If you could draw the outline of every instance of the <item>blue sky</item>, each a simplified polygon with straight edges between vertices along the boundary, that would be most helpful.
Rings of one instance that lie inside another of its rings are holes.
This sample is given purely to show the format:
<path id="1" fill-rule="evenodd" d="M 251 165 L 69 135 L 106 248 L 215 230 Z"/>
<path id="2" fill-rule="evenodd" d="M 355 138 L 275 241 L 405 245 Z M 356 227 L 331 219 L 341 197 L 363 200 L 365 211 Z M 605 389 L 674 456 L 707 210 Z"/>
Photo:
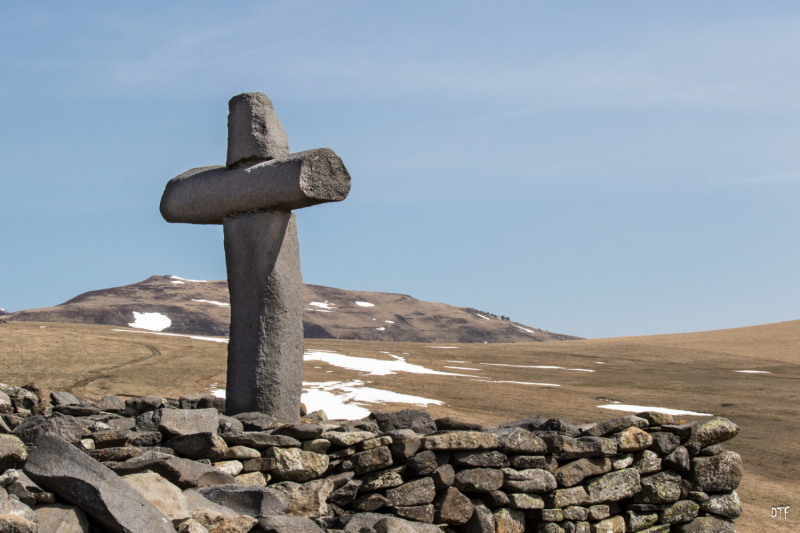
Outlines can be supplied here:
<path id="1" fill-rule="evenodd" d="M 219 2 L 57 3 L 5 3 L 0 12 L 0 217 L 0 306 L 10 311 L 58 304 L 82 292 L 136 282 L 154 274 L 173 274 L 193 279 L 223 279 L 225 274 L 221 227 L 165 223 L 157 208 L 166 181 L 189 168 L 225 162 L 227 101 L 234 94 L 258 90 L 271 96 L 294 151 L 326 146 L 340 154 L 354 181 L 347 201 L 297 211 L 304 281 L 349 289 L 407 293 L 425 300 L 475 307 L 551 331 L 594 337 L 718 329 L 800 318 L 799 246 L 800 134 L 800 6 L 795 2 L 465 2 L 353 2 L 239 2 L 228 8 Z"/>

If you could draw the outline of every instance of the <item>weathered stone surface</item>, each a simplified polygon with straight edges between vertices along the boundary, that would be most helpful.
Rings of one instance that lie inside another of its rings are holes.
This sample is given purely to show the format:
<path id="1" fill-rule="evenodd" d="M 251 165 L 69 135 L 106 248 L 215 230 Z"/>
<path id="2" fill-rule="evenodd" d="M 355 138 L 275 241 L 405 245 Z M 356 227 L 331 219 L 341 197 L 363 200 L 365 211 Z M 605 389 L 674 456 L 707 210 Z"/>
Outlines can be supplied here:
<path id="1" fill-rule="evenodd" d="M 245 431 L 264 431 L 281 426 L 281 423 L 273 416 L 260 412 L 246 412 L 235 414 L 231 417 L 242 423 Z"/>
<path id="2" fill-rule="evenodd" d="M 204 526 L 198 521 L 192 518 L 181 521 L 177 524 L 176 529 L 177 533 L 208 533 L 208 529 Z"/>
<path id="3" fill-rule="evenodd" d="M 554 476 L 560 487 L 571 487 L 581 482 L 588 477 L 599 475 L 609 472 L 612 466 L 612 461 L 608 458 L 583 458 L 568 463 L 560 467 L 554 472 Z"/>
<path id="4" fill-rule="evenodd" d="M 258 520 L 253 517 L 243 515 L 224 519 L 222 523 L 213 529 L 210 533 L 249 533 L 258 525 Z"/>
<path id="5" fill-rule="evenodd" d="M 689 523 L 677 525 L 673 530 L 677 533 L 736 533 L 734 522 L 721 518 L 707 516 L 694 519 Z"/>
<path id="6" fill-rule="evenodd" d="M 133 474 L 148 471 L 154 472 L 162 476 L 182 489 L 223 484 L 231 484 L 235 482 L 231 475 L 202 463 L 157 452 L 146 452 L 139 456 L 114 466 L 113 470 L 120 475 Z"/>
<path id="7" fill-rule="evenodd" d="M 495 450 L 480 452 L 460 452 L 453 454 L 450 462 L 456 466 L 465 467 L 497 468 L 501 468 L 510 466 L 508 458 L 505 454 Z"/>
<path id="8" fill-rule="evenodd" d="M 228 448 L 220 454 L 219 459 L 228 460 L 240 460 L 257 459 L 261 457 L 261 453 L 257 450 L 246 446 L 236 445 Z"/>
<path id="9" fill-rule="evenodd" d="M 626 533 L 626 526 L 624 518 L 621 516 L 614 516 L 594 524 L 593 529 L 593 533 Z"/>
<path id="10" fill-rule="evenodd" d="M 394 507 L 393 512 L 399 517 L 429 524 L 433 522 L 435 515 L 435 511 L 432 504 L 425 504 L 427 505 L 410 506 Z"/>
<path id="11" fill-rule="evenodd" d="M 256 517 L 285 512 L 288 507 L 288 500 L 284 494 L 274 489 L 267 487 L 257 487 L 233 484 L 234 485 L 219 485 L 197 489 L 190 489 L 184 492 L 196 492 L 207 499 L 217 504 L 228 508 L 241 515 Z"/>
<path id="12" fill-rule="evenodd" d="M 622 469 L 624 470 L 615 471 L 593 479 L 586 484 L 586 488 L 588 492 L 591 503 L 598 503 L 619 501 L 631 497 L 640 490 L 640 476 L 638 471 L 634 469 Z"/>
<path id="13" fill-rule="evenodd" d="M 573 505 L 585 505 L 590 503 L 590 499 L 586 490 L 583 486 L 579 485 L 574 487 L 563 489 L 558 489 L 552 492 L 550 499 L 550 506 L 553 507 L 561 508 Z"/>
<path id="14" fill-rule="evenodd" d="M 373 413 L 380 430 L 386 433 L 394 430 L 405 429 L 409 429 L 420 435 L 428 435 L 437 431 L 436 423 L 426 411 L 420 410 L 407 409 L 392 413 Z"/>
<path id="15" fill-rule="evenodd" d="M 115 413 L 121 413 L 125 408 L 125 403 L 119 396 L 108 395 L 103 397 L 99 401 L 95 403 L 95 406 L 102 411 L 106 412 Z"/>
<path id="16" fill-rule="evenodd" d="M 228 127 L 228 145 L 226 165 L 230 168 L 239 168 L 285 156 L 289 154 L 288 138 L 270 99 L 262 93 L 245 93 L 232 97 L 229 102 Z"/>
<path id="17" fill-rule="evenodd" d="M 361 443 L 366 440 L 372 439 L 376 436 L 373 433 L 365 431 L 327 431 L 321 434 L 321 438 L 328 440 L 335 446 L 340 447 L 346 447 Z"/>
<path id="18" fill-rule="evenodd" d="M 648 421 L 644 418 L 634 415 L 630 415 L 617 418 L 607 421 L 595 424 L 583 432 L 584 435 L 591 436 L 605 436 L 610 434 L 619 432 L 627 428 L 632 427 L 643 428 L 649 425 Z"/>
<path id="19" fill-rule="evenodd" d="M 201 409 L 182 409 L 160 408 L 154 413 L 154 419 L 158 421 L 158 429 L 166 438 L 199 433 L 216 433 L 219 426 L 219 415 L 217 410 L 213 408 Z"/>
<path id="20" fill-rule="evenodd" d="M 495 522 L 493 512 L 480 502 L 473 502 L 473 507 L 474 511 L 470 519 L 464 528 L 465 533 L 495 533 Z"/>
<path id="21" fill-rule="evenodd" d="M 424 505 L 433 502 L 435 495 L 435 486 L 433 480 L 429 477 L 425 477 L 418 480 L 408 482 L 397 487 L 387 490 L 385 494 L 389 504 L 395 507 Z"/>
<path id="22" fill-rule="evenodd" d="M 681 472 L 688 472 L 691 467 L 690 456 L 688 451 L 684 446 L 679 446 L 662 460 L 663 466 Z"/>
<path id="23" fill-rule="evenodd" d="M 664 432 L 652 433 L 653 443 L 650 449 L 661 455 L 667 455 L 674 451 L 680 444 L 680 439 L 674 434 Z"/>
<path id="24" fill-rule="evenodd" d="M 394 467 L 379 471 L 369 473 L 362 477 L 363 484 L 360 490 L 365 492 L 395 487 L 403 484 L 404 481 L 401 475 L 405 467 Z"/>
<path id="25" fill-rule="evenodd" d="M 449 487 L 436 497 L 435 506 L 436 510 L 435 517 L 435 523 L 446 523 L 454 526 L 466 524 L 473 515 L 473 506 L 469 498 L 454 487 Z"/>
<path id="26" fill-rule="evenodd" d="M 463 492 L 488 492 L 500 489 L 503 485 L 504 479 L 504 475 L 502 471 L 494 469 L 479 468 L 469 469 L 458 472 L 455 477 L 454 486 Z"/>
<path id="27" fill-rule="evenodd" d="M 83 402 L 76 396 L 71 393 L 63 391 L 50 392 L 51 403 L 55 406 L 68 405 L 81 405 Z"/>
<path id="28" fill-rule="evenodd" d="M 710 494 L 708 500 L 699 503 L 702 511 L 716 515 L 732 519 L 740 516 L 742 512 L 742 505 L 739 496 L 734 490 L 729 493 L 717 494 Z"/>
<path id="29" fill-rule="evenodd" d="M 344 529 L 345 533 L 361 533 L 364 531 L 368 531 L 382 521 L 388 521 L 388 525 L 397 528 L 397 533 L 406 533 L 406 528 L 400 529 L 403 526 L 410 526 L 415 533 L 440 533 L 439 528 L 431 525 L 416 523 L 410 523 L 399 519 L 387 517 L 386 515 L 374 513 L 358 513 L 350 516 Z M 387 529 L 388 532 L 394 533 L 393 529 Z"/>
<path id="30" fill-rule="evenodd" d="M 235 477 L 241 473 L 243 469 L 243 463 L 237 460 L 227 460 L 214 463 L 212 467 L 225 473 Z"/>
<path id="31" fill-rule="evenodd" d="M 235 483 L 243 485 L 264 486 L 270 481 L 271 477 L 261 472 L 249 472 L 251 473 L 246 473 L 235 476 Z"/>
<path id="32" fill-rule="evenodd" d="M 178 521 L 191 518 L 186 500 L 180 489 L 158 474 L 151 472 L 123 475 L 123 479 L 160 511 L 172 521 Z"/>
<path id="33" fill-rule="evenodd" d="M 163 398 L 152 396 L 146 396 L 144 397 L 137 397 L 126 399 L 123 414 L 128 417 L 135 417 L 146 412 L 152 412 L 159 408 L 168 406 L 168 402 Z"/>
<path id="34" fill-rule="evenodd" d="M 544 499 L 540 496 L 535 494 L 519 493 L 508 493 L 509 505 L 511 508 L 528 510 L 535 509 L 544 509 L 545 505 Z"/>
<path id="35" fill-rule="evenodd" d="M 0 434 L 0 473 L 8 469 L 21 467 L 27 457 L 27 451 L 25 445 L 20 438 L 14 435 L 6 434 Z"/>
<path id="36" fill-rule="evenodd" d="M 431 474 L 431 478 L 434 480 L 437 490 L 442 490 L 452 485 L 455 481 L 455 471 L 451 464 L 445 464 L 440 466 Z"/>
<path id="37" fill-rule="evenodd" d="M 388 499 L 382 494 L 373 492 L 371 493 L 367 493 L 353 501 L 352 506 L 355 510 L 365 512 L 371 512 L 376 511 L 388 505 Z"/>
<path id="38" fill-rule="evenodd" d="M 9 515 L 0 515 L 0 530 L 4 533 L 38 533 L 39 529 L 36 523 L 21 516 Z"/>
<path id="39" fill-rule="evenodd" d="M 699 505 L 695 502 L 688 500 L 681 500 L 671 505 L 662 511 L 659 521 L 663 524 L 674 524 L 690 522 L 699 515 Z"/>
<path id="40" fill-rule="evenodd" d="M 628 510 L 625 514 L 625 518 L 628 530 L 633 532 L 637 532 L 651 527 L 657 524 L 659 517 L 658 513 L 653 512 L 651 513 L 643 513 Z"/>
<path id="41" fill-rule="evenodd" d="M 494 512 L 495 528 L 496 533 L 525 533 L 525 515 L 521 510 L 502 508 Z"/>
<path id="42" fill-rule="evenodd" d="M 522 492 L 541 493 L 555 490 L 557 486 L 557 482 L 553 474 L 545 470 L 541 469 L 516 470 L 505 467 L 502 471 L 504 475 L 503 489 L 510 492 Z"/>
<path id="43" fill-rule="evenodd" d="M 652 474 L 661 470 L 662 468 L 662 460 L 660 456 L 651 450 L 644 450 L 635 454 L 635 460 L 632 466 L 635 469 L 642 475 Z"/>
<path id="44" fill-rule="evenodd" d="M 27 418 L 13 430 L 13 434 L 25 443 L 30 444 L 34 443 L 42 434 L 47 433 L 54 434 L 63 439 L 69 442 L 78 442 L 83 436 L 83 430 L 80 423 L 76 418 L 67 415 L 48 418 L 39 415 L 35 415 Z"/>
<path id="45" fill-rule="evenodd" d="M 57 504 L 41 505 L 36 508 L 36 515 L 40 532 L 57 533 L 89 533 L 89 522 L 87 516 L 79 507 Z"/>
<path id="46" fill-rule="evenodd" d="M 614 439 L 599 437 L 583 437 L 575 438 L 562 436 L 557 439 L 554 444 L 553 455 L 560 460 L 566 460 L 590 457 L 606 457 L 614 455 L 618 452 L 618 442 Z"/>
<path id="47" fill-rule="evenodd" d="M 660 428 L 664 431 L 672 433 L 679 437 L 682 443 L 686 441 L 691 437 L 692 433 L 698 424 L 696 421 L 682 424 L 665 424 Z"/>
<path id="48" fill-rule="evenodd" d="M 406 461 L 406 470 L 408 475 L 413 476 L 422 476 L 431 474 L 439 467 L 436 455 L 432 450 L 425 450 L 415 455 Z"/>
<path id="49" fill-rule="evenodd" d="M 477 423 L 456 419 L 452 417 L 445 417 L 434 420 L 439 431 L 461 430 L 462 431 L 484 431 L 485 427 L 482 425 Z"/>
<path id="50" fill-rule="evenodd" d="M 641 503 L 663 504 L 676 502 L 681 498 L 682 488 L 682 477 L 675 472 L 665 471 L 655 474 L 641 477 L 641 491 L 636 495 L 635 502 Z"/>
<path id="51" fill-rule="evenodd" d="M 334 485 L 332 481 L 328 479 L 320 479 L 301 484 L 292 482 L 284 482 L 272 485 L 271 488 L 283 493 L 288 503 L 286 512 L 292 515 L 314 518 L 327 514 L 328 510 L 327 500 L 333 491 Z"/>
<path id="52" fill-rule="evenodd" d="M 629 427 L 614 435 L 618 443 L 618 448 L 620 452 L 630 452 L 644 450 L 650 447 L 653 442 L 653 437 L 647 432 L 637 427 Z"/>
<path id="53" fill-rule="evenodd" d="M 388 467 L 393 464 L 391 452 L 388 447 L 383 446 L 371 449 L 354 454 L 350 459 L 354 472 L 358 475 Z"/>
<path id="54" fill-rule="evenodd" d="M 422 439 L 422 445 L 423 449 L 432 450 L 452 451 L 467 450 L 481 450 L 497 448 L 499 440 L 497 436 L 493 434 L 471 431 L 453 431 L 427 436 Z"/>
<path id="55" fill-rule="evenodd" d="M 389 446 L 393 456 L 398 459 L 407 459 L 417 453 L 421 446 L 421 441 L 416 433 L 410 429 L 401 429 L 389 431 L 385 434 L 393 439 Z"/>
<path id="56" fill-rule="evenodd" d="M 265 533 L 323 533 L 323 531 L 314 521 L 307 517 L 302 516 L 280 515 L 268 515 L 259 519 L 259 526 L 263 529 Z"/>
<path id="57" fill-rule="evenodd" d="M 90 458 L 69 443 L 54 435 L 44 434 L 38 438 L 30 453 L 25 466 L 25 473 L 39 485 L 55 493 L 60 497 L 79 506 L 100 524 L 112 530 L 146 531 L 153 532 L 170 532 L 174 530 L 169 520 L 134 489 L 110 470 Z"/>
<path id="58" fill-rule="evenodd" d="M 545 442 L 533 433 L 522 428 L 514 427 L 509 428 L 495 428 L 489 431 L 499 437 L 498 446 L 501 451 L 508 454 L 528 454 L 532 455 L 539 454 L 543 454 L 547 452 L 547 446 Z"/>
<path id="59" fill-rule="evenodd" d="M 211 432 L 177 436 L 164 443 L 169 447 L 173 449 L 176 453 L 182 456 L 194 459 L 208 459 L 215 460 L 222 459 L 228 447 L 224 440 L 216 432 L 210 433 Z"/>
<path id="60" fill-rule="evenodd" d="M 739 429 L 736 424 L 725 418 L 717 417 L 696 426 L 686 446 L 697 451 L 703 448 L 726 441 L 738 435 Z"/>
<path id="61" fill-rule="evenodd" d="M 275 459 L 275 467 L 270 473 L 277 479 L 282 480 L 300 482 L 305 482 L 319 477 L 327 470 L 329 462 L 328 456 L 304 451 L 298 448 L 272 448 L 267 451 L 267 456 Z"/>
<path id="62" fill-rule="evenodd" d="M 728 492 L 737 488 L 742 478 L 742 464 L 741 457 L 736 453 L 729 450 L 718 455 L 710 457 L 697 457 L 692 460 L 691 480 L 693 485 L 693 490 L 712 492 Z"/>

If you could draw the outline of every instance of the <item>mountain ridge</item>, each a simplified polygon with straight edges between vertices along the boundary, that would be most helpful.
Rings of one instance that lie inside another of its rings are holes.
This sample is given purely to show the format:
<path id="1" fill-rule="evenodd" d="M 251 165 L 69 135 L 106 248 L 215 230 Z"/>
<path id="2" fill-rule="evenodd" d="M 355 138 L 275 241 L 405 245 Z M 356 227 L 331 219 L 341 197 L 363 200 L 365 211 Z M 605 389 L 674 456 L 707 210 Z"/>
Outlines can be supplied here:
<path id="1" fill-rule="evenodd" d="M 419 300 L 407 294 L 347 290 L 305 283 L 303 292 L 304 312 L 304 334 L 307 339 L 377 340 L 416 342 L 488 343 L 574 340 L 578 337 L 550 332 L 515 322 L 503 316 L 469 307 L 460 307 Z M 229 334 L 230 308 L 226 281 L 191 280 L 169 275 L 157 275 L 133 284 L 85 292 L 53 307 L 24 310 L 5 315 L 5 321 L 64 322 L 124 326 L 182 334 L 223 336 Z"/>

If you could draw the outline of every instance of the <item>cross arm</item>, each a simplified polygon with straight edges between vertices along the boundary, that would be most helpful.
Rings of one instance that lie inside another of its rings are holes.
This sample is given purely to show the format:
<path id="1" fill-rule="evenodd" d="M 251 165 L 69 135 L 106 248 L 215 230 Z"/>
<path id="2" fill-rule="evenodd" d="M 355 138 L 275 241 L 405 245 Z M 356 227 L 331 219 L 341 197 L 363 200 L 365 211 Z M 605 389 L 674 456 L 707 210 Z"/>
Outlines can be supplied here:
<path id="1" fill-rule="evenodd" d="M 269 210 L 292 210 L 327 202 L 343 201 L 350 190 L 350 176 L 341 159 L 331 149 L 321 148 L 292 154 L 244 168 L 203 167 L 190 170 L 169 181 L 163 194 L 160 207 L 162 216 L 169 222 L 180 222 L 200 224 L 221 224 L 225 218 L 234 215 Z"/>

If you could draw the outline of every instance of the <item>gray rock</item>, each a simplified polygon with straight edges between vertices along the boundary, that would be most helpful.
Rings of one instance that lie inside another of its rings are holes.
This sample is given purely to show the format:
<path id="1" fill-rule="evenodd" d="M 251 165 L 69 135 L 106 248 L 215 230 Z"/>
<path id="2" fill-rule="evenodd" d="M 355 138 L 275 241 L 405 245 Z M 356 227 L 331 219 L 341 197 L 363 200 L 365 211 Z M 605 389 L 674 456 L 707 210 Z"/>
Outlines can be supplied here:
<path id="1" fill-rule="evenodd" d="M 695 502 L 688 500 L 681 500 L 669 506 L 661 512 L 659 521 L 663 524 L 673 524 L 686 523 L 691 521 L 698 516 L 699 510 L 699 505 Z"/>
<path id="2" fill-rule="evenodd" d="M 259 526 L 263 529 L 265 533 L 324 533 L 322 529 L 311 519 L 303 516 L 281 515 L 269 515 L 259 518 Z"/>
<path id="3" fill-rule="evenodd" d="M 83 436 L 83 430 L 81 424 L 76 418 L 67 415 L 48 418 L 40 415 L 36 415 L 28 418 L 22 422 L 14 429 L 13 434 L 15 435 L 26 444 L 31 444 L 37 440 L 40 435 L 47 433 L 54 434 L 69 442 L 79 442 Z"/>
<path id="4" fill-rule="evenodd" d="M 444 417 L 435 420 L 436 428 L 440 431 L 460 430 L 461 431 L 484 431 L 485 427 L 481 424 L 460 420 L 450 417 Z"/>
<path id="5" fill-rule="evenodd" d="M 434 480 L 437 490 L 443 490 L 452 485 L 455 481 L 455 471 L 451 464 L 445 464 L 436 468 L 436 470 L 431 474 L 431 478 Z"/>
<path id="6" fill-rule="evenodd" d="M 495 469 L 479 468 L 461 470 L 456 474 L 455 479 L 454 486 L 463 492 L 489 492 L 497 490 L 503 486 L 504 476 L 503 472 Z"/>
<path id="7" fill-rule="evenodd" d="M 510 463 L 506 455 L 496 450 L 491 451 L 477 452 L 461 452 L 453 454 L 452 458 L 452 462 L 455 466 L 466 467 L 498 468 L 509 467 Z"/>
<path id="8" fill-rule="evenodd" d="M 406 470 L 409 476 L 422 476 L 432 474 L 439 466 L 435 453 L 430 450 L 425 450 L 415 455 L 406 461 Z"/>
<path id="9" fill-rule="evenodd" d="M 735 533 L 736 529 L 733 522 L 725 519 L 708 516 L 697 518 L 689 523 L 676 526 L 673 530 L 677 533 Z"/>
<path id="10" fill-rule="evenodd" d="M 588 436 L 603 436 L 618 432 L 630 427 L 644 428 L 649 426 L 648 420 L 638 416 L 630 415 L 617 418 L 604 422 L 595 424 L 582 433 Z"/>
<path id="11" fill-rule="evenodd" d="M 433 502 L 436 494 L 433 480 L 427 476 L 418 480 L 408 482 L 396 487 L 387 490 L 385 495 L 390 505 L 395 507 L 424 505 Z"/>
<path id="12" fill-rule="evenodd" d="M 223 459 L 228 448 L 224 440 L 218 434 L 209 432 L 178 436 L 171 439 L 164 444 L 173 449 L 179 455 L 193 459 L 205 459 L 218 460 Z"/>
<path id="13" fill-rule="evenodd" d="M 90 458 L 64 440 L 54 435 L 45 434 L 38 438 L 30 452 L 25 467 L 25 473 L 39 485 L 55 493 L 65 501 L 71 502 L 80 507 L 100 524 L 113 531 L 129 531 L 170 532 L 174 530 L 169 520 L 136 491 L 110 470 Z"/>
<path id="14" fill-rule="evenodd" d="M 175 409 L 161 408 L 156 411 L 154 418 L 158 420 L 158 429 L 166 438 L 201 433 L 216 433 L 219 426 L 219 415 L 216 409 L 212 408 L 200 409 Z"/>
<path id="15" fill-rule="evenodd" d="M 36 507 L 36 513 L 39 530 L 43 532 L 54 533 L 89 533 L 89 522 L 87 516 L 79 507 L 57 504 L 49 504 Z"/>
<path id="16" fill-rule="evenodd" d="M 154 472 L 145 472 L 123 476 L 124 480 L 173 522 L 180 521 L 190 518 L 188 506 L 184 495 L 178 487 Z"/>
<path id="17" fill-rule="evenodd" d="M 405 467 L 394 467 L 379 471 L 368 473 L 362 477 L 362 483 L 361 492 L 367 492 L 377 490 L 390 488 L 402 485 L 404 481 L 401 475 Z"/>
<path id="18" fill-rule="evenodd" d="M 499 437 L 495 434 L 472 431 L 452 431 L 450 432 L 430 435 L 422 439 L 422 445 L 423 449 L 438 451 L 484 450 L 497 448 L 499 443 Z"/>
<path id="19" fill-rule="evenodd" d="M 487 507 L 480 503 L 473 503 L 474 513 L 463 530 L 467 533 L 495 533 L 495 522 L 493 513 Z"/>
<path id="20" fill-rule="evenodd" d="M 495 527 L 497 532 L 510 533 L 525 533 L 525 514 L 520 510 L 504 508 L 494 512 Z"/>
<path id="21" fill-rule="evenodd" d="M 696 451 L 703 448 L 726 441 L 734 437 L 738 434 L 739 430 L 738 426 L 729 420 L 721 417 L 717 417 L 696 426 L 687 444 L 687 447 Z"/>
<path id="22" fill-rule="evenodd" d="M 27 451 L 25 445 L 21 439 L 14 435 L 4 434 L 0 434 L 0 473 L 8 469 L 17 468 L 21 467 L 27 457 Z"/>
<path id="23" fill-rule="evenodd" d="M 674 423 L 673 415 L 665 413 L 657 412 L 652 412 L 648 411 L 648 412 L 637 413 L 635 416 L 642 418 L 648 421 L 649 426 L 661 426 Z"/>
<path id="24" fill-rule="evenodd" d="M 541 469 L 516 470 L 505 467 L 502 471 L 504 475 L 503 489 L 510 492 L 522 492 L 539 493 L 548 492 L 556 489 L 557 485 L 556 478 L 548 471 Z"/>
<path id="25" fill-rule="evenodd" d="M 280 480 L 300 482 L 305 482 L 322 476 L 328 468 L 329 460 L 328 456 L 311 452 L 304 451 L 298 448 L 270 448 L 265 453 L 268 458 L 273 458 L 275 461 L 274 469 L 270 471 L 273 476 Z"/>
<path id="26" fill-rule="evenodd" d="M 328 423 L 298 423 L 294 424 L 285 424 L 273 430 L 272 433 L 276 435 L 286 435 L 300 440 L 319 439 L 323 433 L 338 426 Z"/>
<path id="27" fill-rule="evenodd" d="M 83 402 L 77 397 L 71 393 L 64 391 L 59 391 L 50 393 L 51 402 L 54 406 L 73 405 L 81 405 Z"/>
<path id="28" fill-rule="evenodd" d="M 242 433 L 245 431 L 243 423 L 237 419 L 226 415 L 220 414 L 219 417 L 219 425 L 218 432 L 222 434 L 233 434 Z"/>
<path id="29" fill-rule="evenodd" d="M 184 489 L 222 484 L 231 484 L 235 482 L 232 476 L 208 465 L 199 462 L 181 458 L 162 453 L 149 451 L 137 457 L 114 466 L 113 470 L 120 475 L 139 473 L 149 471 L 154 472 L 162 476 L 179 487 Z"/>
<path id="30" fill-rule="evenodd" d="M 618 443 L 618 450 L 621 452 L 633 452 L 648 449 L 653 443 L 653 437 L 647 432 L 637 427 L 629 427 L 614 435 Z"/>
<path id="31" fill-rule="evenodd" d="M 449 487 L 436 498 L 435 506 L 436 510 L 435 519 L 436 523 L 446 523 L 452 526 L 459 526 L 467 523 L 473 515 L 474 509 L 472 504 L 468 497 L 467 497 L 457 489 L 453 487 Z"/>
<path id="32" fill-rule="evenodd" d="M 231 98 L 229 102 L 228 129 L 228 148 L 226 165 L 230 168 L 238 168 L 289 155 L 289 149 L 287 136 L 270 99 L 264 93 L 244 93 Z"/>
<path id="33" fill-rule="evenodd" d="M 601 521 L 593 525 L 592 531 L 595 533 L 626 533 L 626 524 L 624 518 L 621 516 L 614 516 Z"/>
<path id="34" fill-rule="evenodd" d="M 363 512 L 374 512 L 388 505 L 388 499 L 383 494 L 372 492 L 358 498 L 353 502 L 352 506 L 355 510 Z"/>
<path id="35" fill-rule="evenodd" d="M 392 456 L 389 448 L 385 446 L 371 449 L 354 454 L 350 460 L 352 463 L 354 472 L 358 475 L 388 467 L 393 464 Z"/>
<path id="36" fill-rule="evenodd" d="M 146 412 L 154 411 L 159 408 L 169 406 L 168 402 L 163 398 L 151 396 L 144 397 L 140 397 L 130 398 L 125 401 L 125 407 L 123 411 L 124 416 L 135 417 Z"/>
<path id="37" fill-rule="evenodd" d="M 428 435 L 437 431 L 436 424 L 429 414 L 424 410 L 419 410 L 407 409 L 392 413 L 383 413 L 379 412 L 373 414 L 381 431 L 385 433 L 401 429 L 409 429 L 420 435 Z"/>
<path id="38" fill-rule="evenodd" d="M 586 488 L 588 492 L 590 501 L 592 503 L 614 502 L 629 498 L 636 494 L 641 488 L 639 471 L 630 468 L 609 473 L 593 479 L 586 484 Z"/>
<path id="39" fill-rule="evenodd" d="M 688 472 L 691 467 L 690 456 L 688 451 L 684 446 L 679 446 L 662 460 L 663 466 L 681 472 Z"/>
<path id="40" fill-rule="evenodd" d="M 742 464 L 741 457 L 736 453 L 729 450 L 718 455 L 710 457 L 697 457 L 692 460 L 692 467 L 691 478 L 693 490 L 711 492 L 729 492 L 737 488 L 742 478 Z"/>
<path id="41" fill-rule="evenodd" d="M 274 489 L 266 487 L 258 487 L 234 484 L 232 485 L 219 485 L 197 489 L 190 489 L 184 492 L 196 492 L 207 499 L 219 505 L 229 508 L 238 514 L 253 517 L 258 517 L 285 512 L 288 507 L 288 500 L 284 494 Z"/>
<path id="42" fill-rule="evenodd" d="M 4 533 L 38 533 L 39 529 L 37 523 L 21 516 L 9 515 L 0 515 L 0 530 Z"/>
<path id="43" fill-rule="evenodd" d="M 728 493 L 718 494 L 710 494 L 708 500 L 700 503 L 700 507 L 702 511 L 716 515 L 732 519 L 740 516 L 742 512 L 742 505 L 739 496 L 734 490 Z"/>
<path id="44" fill-rule="evenodd" d="M 635 532 L 647 529 L 657 524 L 659 517 L 658 513 L 648 513 L 646 514 L 629 510 L 625 514 L 625 519 L 628 530 Z"/>
<path id="45" fill-rule="evenodd" d="M 247 412 L 235 414 L 231 417 L 242 423 L 245 431 L 265 431 L 279 427 L 281 424 L 275 417 L 259 412 Z"/>
<path id="46" fill-rule="evenodd" d="M 652 433 L 653 443 L 651 447 L 652 450 L 661 455 L 667 455 L 673 452 L 680 444 L 680 439 L 674 434 L 664 432 Z"/>
<path id="47" fill-rule="evenodd" d="M 286 513 L 296 516 L 302 516 L 314 518 L 328 514 L 328 508 L 327 501 L 334 488 L 333 482 L 328 479 L 320 479 L 301 484 L 292 482 L 284 482 L 271 485 L 271 488 L 284 494 L 287 502 Z"/>
<path id="48" fill-rule="evenodd" d="M 112 413 L 120 413 L 124 411 L 125 407 L 125 403 L 122 399 L 117 396 L 105 396 L 95 403 L 95 406 L 102 411 Z"/>
<path id="49" fill-rule="evenodd" d="M 433 522 L 435 515 L 435 510 L 432 504 L 426 504 L 428 505 L 409 506 L 397 507 L 393 508 L 393 512 L 399 517 L 429 524 Z"/>
<path id="50" fill-rule="evenodd" d="M 510 493 L 508 495 L 510 507 L 516 509 L 530 510 L 535 509 L 544 509 L 545 505 L 544 499 L 540 496 L 535 494 L 517 493 Z"/>
<path id="51" fill-rule="evenodd" d="M 579 485 L 574 487 L 563 489 L 558 489 L 552 492 L 550 496 L 549 503 L 550 507 L 559 508 L 567 507 L 573 505 L 586 505 L 590 503 L 590 499 L 586 490 L 583 486 Z"/>
<path id="52" fill-rule="evenodd" d="M 636 495 L 635 500 L 638 503 L 664 504 L 676 502 L 681 498 L 682 492 L 682 477 L 673 471 L 666 471 L 655 474 L 641 477 L 641 491 Z"/>
<path id="53" fill-rule="evenodd" d="M 363 482 L 360 480 L 352 479 L 342 486 L 334 490 L 329 498 L 330 502 L 341 507 L 347 505 L 355 500 Z"/>
<path id="54" fill-rule="evenodd" d="M 662 468 L 662 460 L 660 456 L 651 450 L 643 450 L 635 455 L 635 461 L 632 466 L 642 475 L 651 474 L 660 471 Z"/>
<path id="55" fill-rule="evenodd" d="M 599 475 L 609 472 L 612 466 L 612 461 L 608 458 L 583 458 L 568 463 L 555 470 L 554 475 L 560 487 L 571 487 L 581 482 L 588 477 Z"/>
<path id="56" fill-rule="evenodd" d="M 389 430 L 386 435 L 392 438 L 392 442 L 389 446 L 393 456 L 398 459 L 407 459 L 417 453 L 421 446 L 421 441 L 415 432 L 410 429 Z"/>
<path id="57" fill-rule="evenodd" d="M 501 451 L 508 454 L 543 454 L 547 452 L 547 446 L 545 442 L 533 433 L 522 428 L 495 428 L 488 431 L 499 437 L 498 446 Z"/>
<path id="58" fill-rule="evenodd" d="M 618 450 L 618 444 L 616 440 L 602 437 L 586 437 L 574 438 L 566 436 L 562 436 L 557 439 L 554 444 L 553 455 L 560 460 L 567 460 L 588 457 L 608 457 L 617 454 Z"/>
<path id="59" fill-rule="evenodd" d="M 373 433 L 365 431 L 325 431 L 320 437 L 329 441 L 333 445 L 337 447 L 346 447 L 355 445 L 374 438 L 375 436 Z"/>

